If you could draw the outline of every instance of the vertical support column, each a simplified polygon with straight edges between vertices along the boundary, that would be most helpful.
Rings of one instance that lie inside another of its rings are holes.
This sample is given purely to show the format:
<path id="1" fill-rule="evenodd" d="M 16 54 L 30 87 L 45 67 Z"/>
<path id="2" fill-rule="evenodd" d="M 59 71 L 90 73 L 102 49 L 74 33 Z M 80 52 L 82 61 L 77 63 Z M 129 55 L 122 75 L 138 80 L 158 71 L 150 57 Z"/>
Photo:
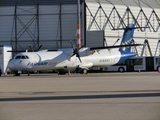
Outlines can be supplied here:
<path id="1" fill-rule="evenodd" d="M 129 19 L 130 21 L 130 16 L 129 12 L 130 10 L 128 6 L 127 9 L 127 23 L 128 21 L 127 26 L 130 22 Z"/>
<path id="2" fill-rule="evenodd" d="M 83 36 L 81 37 L 83 42 L 83 44 L 86 47 L 86 23 L 87 23 L 87 18 L 86 18 L 86 4 L 85 1 L 83 1 L 82 6 L 83 8 L 82 9 L 83 11 L 82 11 L 82 15 L 83 15 L 82 20 L 83 20 L 83 28 L 82 28 L 82 31 L 83 32 L 81 36 Z M 83 37 L 83 38 L 82 37 Z M 82 43 L 82 42 L 81 43 Z"/>
<path id="3" fill-rule="evenodd" d="M 59 15 L 59 23 L 60 35 L 60 48 L 62 48 L 62 4 L 60 4 Z"/>
<path id="4" fill-rule="evenodd" d="M 81 21 L 80 14 L 80 0 L 77 0 L 78 4 L 77 2 L 77 15 L 78 13 L 77 18 L 77 48 L 81 48 L 81 26 L 80 19 Z"/>
<path id="5" fill-rule="evenodd" d="M 39 4 L 37 4 L 37 42 L 39 48 Z"/>
<path id="6" fill-rule="evenodd" d="M 18 42 L 17 33 L 17 5 L 15 5 L 15 11 L 14 15 L 15 23 L 15 44 L 14 42 L 15 46 L 15 50 L 17 50 L 17 40 Z"/>

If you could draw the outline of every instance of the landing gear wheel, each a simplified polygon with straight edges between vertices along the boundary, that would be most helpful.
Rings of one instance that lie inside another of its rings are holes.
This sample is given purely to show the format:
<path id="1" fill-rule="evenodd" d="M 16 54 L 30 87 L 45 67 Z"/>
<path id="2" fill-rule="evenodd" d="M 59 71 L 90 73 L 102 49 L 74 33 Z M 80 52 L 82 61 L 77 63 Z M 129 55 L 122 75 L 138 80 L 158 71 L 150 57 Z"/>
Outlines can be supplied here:
<path id="1" fill-rule="evenodd" d="M 58 75 L 65 75 L 67 73 L 63 71 L 58 71 Z"/>
<path id="2" fill-rule="evenodd" d="M 88 70 L 84 69 L 82 69 L 81 72 L 81 74 L 88 74 Z"/>
<path id="3" fill-rule="evenodd" d="M 20 73 L 17 73 L 13 76 L 20 76 Z"/>

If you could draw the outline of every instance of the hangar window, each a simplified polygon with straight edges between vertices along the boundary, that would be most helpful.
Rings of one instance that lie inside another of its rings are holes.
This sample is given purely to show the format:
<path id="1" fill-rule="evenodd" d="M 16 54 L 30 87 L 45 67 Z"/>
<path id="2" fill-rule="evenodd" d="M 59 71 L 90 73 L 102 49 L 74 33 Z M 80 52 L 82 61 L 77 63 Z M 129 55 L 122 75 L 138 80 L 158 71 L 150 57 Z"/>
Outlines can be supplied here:
<path id="1" fill-rule="evenodd" d="M 160 65 L 160 58 L 156 58 L 156 65 Z"/>
<path id="2" fill-rule="evenodd" d="M 143 59 L 141 58 L 137 59 L 134 60 L 134 65 L 143 65 Z"/>

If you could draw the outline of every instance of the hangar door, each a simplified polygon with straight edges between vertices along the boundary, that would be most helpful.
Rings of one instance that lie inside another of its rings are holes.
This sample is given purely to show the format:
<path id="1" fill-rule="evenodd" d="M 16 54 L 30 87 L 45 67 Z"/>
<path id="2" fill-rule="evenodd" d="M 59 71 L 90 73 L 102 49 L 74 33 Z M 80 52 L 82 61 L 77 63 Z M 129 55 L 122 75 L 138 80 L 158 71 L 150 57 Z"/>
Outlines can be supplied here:
<path id="1" fill-rule="evenodd" d="M 30 46 L 34 49 L 38 49 L 38 48 L 41 44 L 43 49 L 50 49 L 66 47 L 71 47 L 70 43 L 69 41 L 75 39 L 77 26 L 77 5 L 75 4 L 58 4 L 56 5 L 41 5 L 23 6 L 25 5 L 10 6 L 0 7 L 0 36 L 0 40 L 1 44 L 8 45 L 12 45 L 13 50 L 23 50 L 30 49 L 29 45 Z"/>

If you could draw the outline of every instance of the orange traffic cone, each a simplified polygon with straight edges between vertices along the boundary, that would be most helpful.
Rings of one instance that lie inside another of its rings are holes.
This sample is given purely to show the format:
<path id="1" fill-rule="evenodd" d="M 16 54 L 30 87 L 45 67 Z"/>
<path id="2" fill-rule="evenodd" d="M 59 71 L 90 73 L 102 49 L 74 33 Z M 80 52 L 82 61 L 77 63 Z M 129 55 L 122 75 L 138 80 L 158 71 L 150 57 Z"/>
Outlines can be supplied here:
<path id="1" fill-rule="evenodd" d="M 141 71 L 139 67 L 138 72 L 139 74 Z"/>
<path id="2" fill-rule="evenodd" d="M 160 73 L 160 67 L 158 67 L 158 73 Z"/>

